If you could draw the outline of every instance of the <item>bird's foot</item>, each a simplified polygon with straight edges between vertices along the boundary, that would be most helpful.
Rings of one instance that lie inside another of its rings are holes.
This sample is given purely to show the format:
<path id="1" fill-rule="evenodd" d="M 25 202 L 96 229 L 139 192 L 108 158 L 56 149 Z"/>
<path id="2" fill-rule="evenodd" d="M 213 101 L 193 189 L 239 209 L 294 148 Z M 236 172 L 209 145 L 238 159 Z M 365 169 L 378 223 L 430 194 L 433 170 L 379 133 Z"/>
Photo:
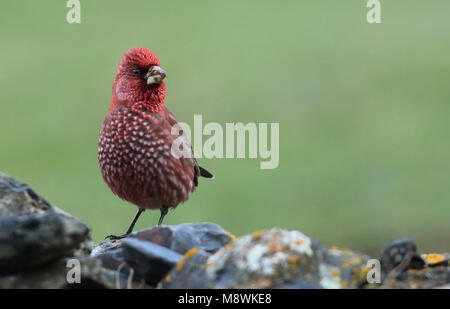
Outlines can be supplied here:
<path id="1" fill-rule="evenodd" d="M 129 233 L 121 235 L 109 235 L 104 238 L 107 239 L 108 239 L 112 241 L 117 240 L 119 240 L 127 237 L 131 234 Z"/>

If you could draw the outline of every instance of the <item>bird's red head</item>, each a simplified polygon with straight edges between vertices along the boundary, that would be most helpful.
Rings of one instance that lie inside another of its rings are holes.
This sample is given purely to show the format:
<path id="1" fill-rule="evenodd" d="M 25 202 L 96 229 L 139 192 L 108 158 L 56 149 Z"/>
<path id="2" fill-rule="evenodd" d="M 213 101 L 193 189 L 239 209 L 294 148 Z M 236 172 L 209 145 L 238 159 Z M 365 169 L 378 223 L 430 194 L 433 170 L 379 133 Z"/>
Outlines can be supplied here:
<path id="1" fill-rule="evenodd" d="M 160 111 L 163 107 L 165 95 L 165 85 L 163 80 L 167 74 L 160 66 L 159 58 L 151 51 L 142 47 L 136 47 L 125 52 L 120 62 L 113 88 L 112 101 L 111 108 L 115 108 L 123 105 L 131 106 L 136 105 L 154 112 Z"/>

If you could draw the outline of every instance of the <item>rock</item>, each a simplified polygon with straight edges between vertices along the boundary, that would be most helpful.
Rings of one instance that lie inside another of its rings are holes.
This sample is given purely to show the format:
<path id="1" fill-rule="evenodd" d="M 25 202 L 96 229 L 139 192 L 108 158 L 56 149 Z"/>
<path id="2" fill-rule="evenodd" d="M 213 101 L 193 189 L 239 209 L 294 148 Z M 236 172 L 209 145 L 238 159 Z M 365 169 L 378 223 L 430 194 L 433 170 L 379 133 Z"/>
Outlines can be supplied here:
<path id="1" fill-rule="evenodd" d="M 434 267 L 426 267 L 419 270 L 413 269 L 397 274 L 394 276 L 388 276 L 383 282 L 380 288 L 387 289 L 422 289 L 439 288 L 444 287 L 450 284 L 450 269 L 446 266 L 438 266 Z"/>
<path id="2" fill-rule="evenodd" d="M 232 236 L 218 225 L 211 223 L 189 223 L 180 225 L 156 227 L 133 234 L 132 237 L 135 237 L 141 240 L 149 241 L 173 250 L 181 254 L 184 254 L 192 248 L 197 248 L 206 252 L 211 253 L 215 252 L 221 248 L 232 240 Z"/>
<path id="3" fill-rule="evenodd" d="M 91 252 L 90 256 L 99 260 L 102 262 L 102 266 L 108 269 L 114 270 L 118 269 L 120 265 L 126 263 L 126 262 L 123 256 L 123 251 L 120 246 L 121 242 L 102 242 L 96 246 Z"/>
<path id="4" fill-rule="evenodd" d="M 183 224 L 175 226 L 168 226 L 156 227 L 138 232 L 134 233 L 125 239 L 108 242 L 102 242 L 93 249 L 91 256 L 101 260 L 103 267 L 110 269 L 115 270 L 122 264 L 129 268 L 134 270 L 137 277 L 144 278 L 147 283 L 154 286 L 173 268 L 186 252 L 193 248 L 201 252 L 203 257 L 209 256 L 211 252 L 215 252 L 231 241 L 232 236 L 218 225 L 210 223 L 195 223 L 193 224 Z"/>
<path id="5" fill-rule="evenodd" d="M 401 238 L 393 241 L 383 252 L 381 256 L 381 262 L 383 273 L 383 282 L 380 288 L 389 289 L 418 289 L 441 288 L 450 284 L 450 270 L 449 268 L 450 254 L 447 253 L 441 254 L 432 253 L 419 255 L 416 250 L 416 246 L 413 240 L 406 238 Z"/>
<path id="6" fill-rule="evenodd" d="M 197 223 L 193 224 L 184 224 L 173 226 L 169 226 L 173 233 L 172 243 L 170 248 L 184 255 L 189 249 L 196 248 L 212 254 L 227 244 L 232 241 L 232 236 L 218 225 L 213 223 Z"/>
<path id="7" fill-rule="evenodd" d="M 0 173 L 0 288 L 176 288 L 180 289 L 201 288 L 268 288 L 311 289 L 334 288 L 425 288 L 448 289 L 450 285 L 450 253 L 431 253 L 419 255 L 415 243 L 409 238 L 395 239 L 381 254 L 381 284 L 367 283 L 367 275 L 370 270 L 367 266 L 368 256 L 351 250 L 325 246 L 297 231 L 287 231 L 276 228 L 236 238 L 214 223 L 198 223 L 156 227 L 133 233 L 130 237 L 120 240 L 100 243 L 91 252 L 92 244 L 89 228 L 84 222 L 49 203 L 26 185 Z M 81 283 L 71 283 L 72 276 L 79 277 Z"/>
<path id="8" fill-rule="evenodd" d="M 147 241 L 143 241 L 136 239 L 130 238 L 125 240 L 122 244 L 123 257 L 130 267 L 133 268 L 137 277 L 142 278 L 149 284 L 155 287 L 159 281 L 181 260 L 183 256 L 162 246 Z"/>
<path id="9" fill-rule="evenodd" d="M 417 253 L 416 246 L 413 240 L 408 238 L 400 238 L 392 241 L 388 246 L 382 253 L 380 258 L 381 266 L 384 273 L 389 272 L 396 268 L 400 267 L 404 270 L 411 269 L 421 269 L 424 267 L 425 263 L 421 257 Z"/>
<path id="10" fill-rule="evenodd" d="M 92 246 L 89 228 L 86 224 L 77 218 L 53 206 L 35 193 L 31 188 L 0 172 L 0 274 L 13 273 L 19 270 L 38 266 L 68 256 L 81 256 L 89 252 Z"/>
<path id="11" fill-rule="evenodd" d="M 85 224 L 78 220 L 59 215 L 53 211 L 49 210 L 44 213 L 40 214 L 25 215 L 16 217 L 0 216 L 0 273 L 4 273 L 13 272 L 23 268 L 38 266 L 47 262 L 73 254 L 73 250 L 77 249 L 89 234 L 89 229 Z"/>
<path id="12" fill-rule="evenodd" d="M 206 288 L 205 284 L 207 279 L 206 273 L 204 270 L 207 263 L 207 259 L 212 255 L 197 248 L 192 248 L 185 253 L 185 255 L 178 262 L 177 264 L 168 275 L 164 277 L 163 281 L 158 286 L 159 288 L 182 289 L 191 289 Z M 195 273 L 195 275 L 191 274 Z"/>
<path id="13" fill-rule="evenodd" d="M 422 254 L 421 257 L 425 263 L 425 266 L 428 267 L 447 266 L 450 266 L 450 253 L 429 253 L 427 254 Z"/>
<path id="14" fill-rule="evenodd" d="M 0 288 L 3 289 L 51 289 L 74 288 L 150 288 L 142 282 L 138 282 L 133 280 L 132 276 L 127 275 L 120 272 L 115 272 L 105 269 L 101 266 L 101 262 L 93 258 L 84 257 L 77 260 L 80 262 L 80 282 L 69 283 L 67 279 L 68 273 L 72 268 L 68 266 L 68 259 L 62 259 L 46 264 L 38 269 L 31 269 L 15 274 L 0 277 Z"/>
<path id="15" fill-rule="evenodd" d="M 14 216 L 41 213 L 48 210 L 52 207 L 47 201 L 36 194 L 31 188 L 0 172 L 0 216 Z"/>
<path id="16" fill-rule="evenodd" d="M 192 249 L 185 254 L 183 265 L 178 264 L 163 281 L 162 288 L 180 288 L 186 284 L 190 288 L 328 288 L 355 288 L 364 284 L 365 280 L 367 256 L 349 250 L 329 249 L 297 231 L 287 231 L 279 229 L 273 229 L 268 231 L 258 232 L 237 239 L 208 258 L 196 258 L 198 251 Z"/>

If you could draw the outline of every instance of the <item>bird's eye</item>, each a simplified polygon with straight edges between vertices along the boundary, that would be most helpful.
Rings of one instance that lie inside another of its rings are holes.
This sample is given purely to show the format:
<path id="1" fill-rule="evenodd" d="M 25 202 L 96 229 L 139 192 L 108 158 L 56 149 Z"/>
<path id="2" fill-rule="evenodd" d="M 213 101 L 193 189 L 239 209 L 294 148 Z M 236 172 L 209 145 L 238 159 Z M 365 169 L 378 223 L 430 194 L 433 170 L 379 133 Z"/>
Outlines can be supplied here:
<path id="1" fill-rule="evenodd" d="M 140 69 L 136 69 L 138 68 L 134 69 L 133 68 L 133 72 L 135 75 L 139 75 L 141 73 Z"/>

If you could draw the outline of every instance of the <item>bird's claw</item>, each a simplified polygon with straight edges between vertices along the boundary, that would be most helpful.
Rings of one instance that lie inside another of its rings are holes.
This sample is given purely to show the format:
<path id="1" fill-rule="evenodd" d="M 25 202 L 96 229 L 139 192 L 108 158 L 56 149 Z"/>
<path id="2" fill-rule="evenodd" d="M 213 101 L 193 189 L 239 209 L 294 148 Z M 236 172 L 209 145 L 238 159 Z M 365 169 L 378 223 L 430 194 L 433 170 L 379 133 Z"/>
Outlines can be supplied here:
<path id="1" fill-rule="evenodd" d="M 118 235 L 120 236 L 114 235 L 109 235 L 104 238 L 110 240 L 112 240 L 110 241 L 119 240 L 125 238 L 130 235 L 128 234 L 124 234 L 122 235 Z"/>

